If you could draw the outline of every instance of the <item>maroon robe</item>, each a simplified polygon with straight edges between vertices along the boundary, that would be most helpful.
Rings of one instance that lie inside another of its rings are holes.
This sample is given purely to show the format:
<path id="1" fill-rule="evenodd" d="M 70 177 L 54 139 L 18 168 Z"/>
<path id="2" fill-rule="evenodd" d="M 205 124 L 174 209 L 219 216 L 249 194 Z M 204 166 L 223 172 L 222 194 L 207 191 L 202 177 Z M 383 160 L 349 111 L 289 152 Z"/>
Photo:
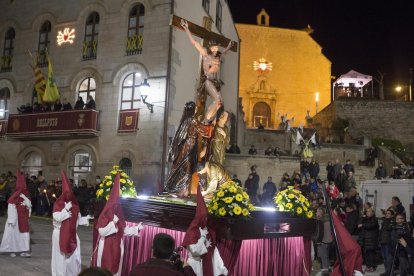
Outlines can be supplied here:
<path id="1" fill-rule="evenodd" d="M 20 195 L 21 194 L 25 195 L 28 199 L 30 199 L 30 195 L 26 185 L 26 181 L 24 176 L 21 172 L 17 172 L 17 180 L 15 192 L 11 195 L 7 202 L 9 203 L 7 204 L 15 204 L 17 210 L 18 218 L 18 224 L 19 230 L 22 234 L 23 233 L 29 232 L 29 210 L 26 206 L 21 204 L 24 200 Z"/>

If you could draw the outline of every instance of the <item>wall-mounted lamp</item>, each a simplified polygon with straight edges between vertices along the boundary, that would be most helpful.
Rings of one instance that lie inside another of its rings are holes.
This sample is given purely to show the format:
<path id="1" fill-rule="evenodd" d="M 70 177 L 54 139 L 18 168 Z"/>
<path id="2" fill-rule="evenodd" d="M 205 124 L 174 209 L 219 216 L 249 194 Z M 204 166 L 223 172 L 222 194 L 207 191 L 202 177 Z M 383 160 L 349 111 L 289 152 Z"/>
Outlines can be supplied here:
<path id="1" fill-rule="evenodd" d="M 140 86 L 141 97 L 143 102 L 147 107 L 150 111 L 150 113 L 153 113 L 153 107 L 154 105 L 150 103 L 146 102 L 146 98 L 148 97 L 148 94 L 150 86 L 147 79 L 144 79 L 144 81 Z"/>

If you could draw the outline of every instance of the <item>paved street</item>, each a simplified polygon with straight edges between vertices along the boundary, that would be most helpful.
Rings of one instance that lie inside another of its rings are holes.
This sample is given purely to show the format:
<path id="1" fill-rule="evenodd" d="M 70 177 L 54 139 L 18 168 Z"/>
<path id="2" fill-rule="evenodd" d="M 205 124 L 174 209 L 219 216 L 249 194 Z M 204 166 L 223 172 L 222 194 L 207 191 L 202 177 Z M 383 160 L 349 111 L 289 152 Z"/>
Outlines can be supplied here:
<path id="1" fill-rule="evenodd" d="M 16 257 L 12 258 L 7 254 L 0 254 L 0 275 L 33 276 L 42 275 L 42 276 L 51 274 L 51 240 L 53 227 L 51 219 L 34 217 L 30 219 L 31 237 L 31 243 L 32 257 L 28 258 Z M 78 233 L 81 243 L 82 266 L 89 266 L 92 249 L 92 227 L 78 226 Z M 0 235 L 3 236 L 4 229 L 5 217 L 0 217 Z"/>

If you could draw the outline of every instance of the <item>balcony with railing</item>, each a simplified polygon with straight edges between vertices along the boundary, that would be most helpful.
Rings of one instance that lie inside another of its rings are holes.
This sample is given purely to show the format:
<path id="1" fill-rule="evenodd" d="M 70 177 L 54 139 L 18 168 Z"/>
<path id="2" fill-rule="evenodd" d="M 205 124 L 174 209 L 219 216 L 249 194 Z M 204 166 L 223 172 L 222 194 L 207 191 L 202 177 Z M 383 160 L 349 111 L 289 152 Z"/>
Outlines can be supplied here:
<path id="1" fill-rule="evenodd" d="M 84 41 L 83 44 L 83 48 L 82 59 L 85 60 L 89 60 L 96 59 L 97 55 L 97 40 L 92 40 L 94 41 Z"/>
<path id="2" fill-rule="evenodd" d="M 71 110 L 55 112 L 30 113 L 24 114 L 17 114 L 9 115 L 7 126 L 7 137 L 22 140 L 28 140 L 37 138 L 44 139 L 53 139 L 57 137 L 64 138 L 74 138 L 74 136 L 81 138 L 89 138 L 99 136 L 99 128 L 98 123 L 99 111 L 91 109 L 85 109 L 83 110 Z"/>
<path id="3" fill-rule="evenodd" d="M 141 54 L 142 53 L 143 37 L 142 35 L 138 34 L 130 36 L 127 39 L 127 44 L 126 53 L 128 56 L 131 55 Z"/>
<path id="4" fill-rule="evenodd" d="M 12 64 L 13 56 L 11 55 L 3 55 L 1 58 L 1 65 L 0 72 L 8 72 L 12 71 Z"/>

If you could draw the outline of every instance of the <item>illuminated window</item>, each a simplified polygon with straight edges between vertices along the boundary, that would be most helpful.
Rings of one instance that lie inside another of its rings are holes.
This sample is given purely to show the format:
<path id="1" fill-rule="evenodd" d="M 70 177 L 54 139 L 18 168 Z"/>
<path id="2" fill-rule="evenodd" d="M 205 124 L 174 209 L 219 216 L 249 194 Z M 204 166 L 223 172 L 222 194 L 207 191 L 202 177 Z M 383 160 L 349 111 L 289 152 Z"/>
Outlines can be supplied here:
<path id="1" fill-rule="evenodd" d="M 34 175 L 38 175 L 38 171 L 42 171 L 42 159 L 41 155 L 37 152 L 32 152 L 28 153 L 23 160 L 21 166 L 22 170 L 30 176 Z"/>
<path id="2" fill-rule="evenodd" d="M 140 85 L 142 82 L 141 74 L 136 72 L 134 72 L 126 76 L 123 82 L 122 87 L 121 110 L 136 109 L 138 109 L 140 104 L 140 93 L 139 89 Z"/>
<path id="3" fill-rule="evenodd" d="M 132 167 L 132 163 L 130 159 L 128 158 L 122 158 L 119 163 L 119 165 L 120 169 L 121 169 L 127 174 L 130 176 L 131 175 Z"/>
<path id="4" fill-rule="evenodd" d="M 202 0 L 202 5 L 203 7 L 207 13 L 208 14 L 209 14 L 210 2 L 210 0 Z"/>
<path id="5" fill-rule="evenodd" d="M 95 79 L 91 77 L 86 77 L 80 84 L 78 90 L 78 97 L 82 97 L 83 101 L 86 102 L 88 98 L 88 96 L 92 96 L 93 99 L 96 100 L 95 96 L 96 92 L 96 84 Z"/>
<path id="6" fill-rule="evenodd" d="M 38 65 L 39 67 L 43 67 L 47 66 L 47 62 L 46 51 L 49 47 L 50 43 L 51 28 L 51 24 L 49 21 L 45 21 L 42 25 L 39 32 L 38 51 Z"/>
<path id="7" fill-rule="evenodd" d="M 14 46 L 15 34 L 15 30 L 12 28 L 8 28 L 10 29 L 6 32 L 4 41 L 3 54 L 1 60 L 1 71 L 4 72 L 10 72 L 12 69 L 12 63 Z"/>
<path id="8" fill-rule="evenodd" d="M 145 11 L 145 7 L 141 3 L 137 3 L 131 10 L 129 16 L 128 26 L 127 49 L 126 51 L 128 55 L 141 54 L 142 50 L 143 38 L 144 23 Z"/>
<path id="9" fill-rule="evenodd" d="M 216 11 L 216 26 L 219 32 L 220 31 L 221 33 L 222 27 L 222 6 L 220 0 L 217 0 Z"/>
<path id="10" fill-rule="evenodd" d="M 97 48 L 99 28 L 99 14 L 96 12 L 92 12 L 88 17 L 86 21 L 85 28 L 85 35 L 83 45 L 83 52 L 82 56 L 84 60 L 96 59 L 97 53 Z"/>
<path id="11" fill-rule="evenodd" d="M 254 105 L 253 110 L 253 127 L 257 127 L 261 125 L 266 128 L 270 127 L 271 112 L 271 108 L 270 107 L 267 103 L 263 102 L 259 102 Z"/>
<path id="12" fill-rule="evenodd" d="M 84 150 L 78 150 L 73 153 L 71 157 L 69 168 L 71 175 L 72 176 L 74 180 L 74 184 L 78 187 L 81 180 L 82 179 L 87 179 L 89 175 L 92 171 L 92 167 L 93 163 L 91 154 Z"/>
<path id="13" fill-rule="evenodd" d="M 0 119 L 7 119 L 9 111 L 10 92 L 8 88 L 4 88 L 0 90 Z"/>

